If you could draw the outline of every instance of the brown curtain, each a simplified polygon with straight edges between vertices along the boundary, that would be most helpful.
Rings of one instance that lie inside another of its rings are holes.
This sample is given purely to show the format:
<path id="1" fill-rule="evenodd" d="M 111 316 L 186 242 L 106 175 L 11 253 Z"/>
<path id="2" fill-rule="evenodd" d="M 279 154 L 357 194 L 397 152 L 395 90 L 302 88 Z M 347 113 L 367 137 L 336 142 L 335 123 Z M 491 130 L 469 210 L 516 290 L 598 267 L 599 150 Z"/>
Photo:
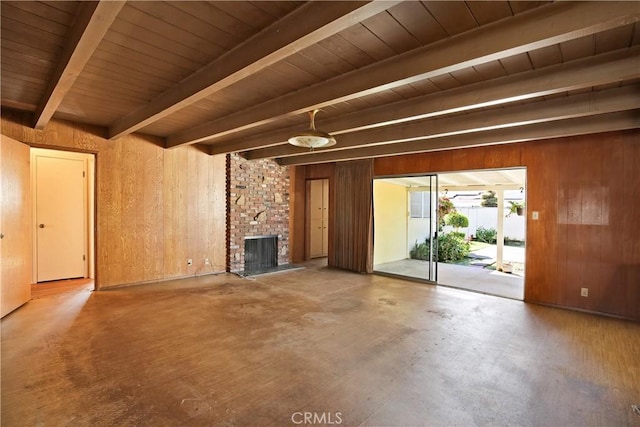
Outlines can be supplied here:
<path id="1" fill-rule="evenodd" d="M 330 266 L 362 273 L 371 273 L 373 256 L 372 233 L 372 201 L 373 159 L 337 163 L 335 170 L 334 193 L 334 220 L 332 236 L 332 248 L 328 262 Z"/>

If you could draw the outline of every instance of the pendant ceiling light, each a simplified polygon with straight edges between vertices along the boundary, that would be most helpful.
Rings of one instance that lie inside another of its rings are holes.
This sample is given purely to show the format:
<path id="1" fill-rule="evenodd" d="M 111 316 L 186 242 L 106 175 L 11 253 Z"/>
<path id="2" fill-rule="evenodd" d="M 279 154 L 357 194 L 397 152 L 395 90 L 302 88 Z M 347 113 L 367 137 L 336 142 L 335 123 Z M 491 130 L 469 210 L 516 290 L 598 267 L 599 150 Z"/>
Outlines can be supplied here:
<path id="1" fill-rule="evenodd" d="M 328 133 L 315 129 L 315 116 L 318 111 L 317 109 L 309 112 L 310 122 L 310 128 L 288 139 L 289 143 L 296 146 L 308 148 L 312 149 L 331 146 L 336 144 L 335 138 Z"/>

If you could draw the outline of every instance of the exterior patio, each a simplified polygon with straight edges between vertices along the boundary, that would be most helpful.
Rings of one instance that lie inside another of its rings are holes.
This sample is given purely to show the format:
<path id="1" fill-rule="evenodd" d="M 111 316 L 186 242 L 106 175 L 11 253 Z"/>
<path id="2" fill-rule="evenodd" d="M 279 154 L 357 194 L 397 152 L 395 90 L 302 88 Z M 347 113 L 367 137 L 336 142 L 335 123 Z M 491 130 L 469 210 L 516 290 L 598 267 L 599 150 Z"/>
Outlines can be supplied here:
<path id="1" fill-rule="evenodd" d="M 524 278 L 522 272 L 516 271 L 517 274 L 505 273 L 483 267 L 495 261 L 496 251 L 496 245 L 491 245 L 471 253 L 469 257 L 482 260 L 482 265 L 461 265 L 439 262 L 437 268 L 437 284 L 487 294 L 522 300 L 524 296 Z M 412 259 L 405 259 L 396 261 L 375 265 L 374 270 L 379 273 L 405 276 L 416 279 L 427 280 L 428 276 L 428 262 Z M 504 246 L 504 259 L 514 263 L 524 263 L 525 248 Z"/>

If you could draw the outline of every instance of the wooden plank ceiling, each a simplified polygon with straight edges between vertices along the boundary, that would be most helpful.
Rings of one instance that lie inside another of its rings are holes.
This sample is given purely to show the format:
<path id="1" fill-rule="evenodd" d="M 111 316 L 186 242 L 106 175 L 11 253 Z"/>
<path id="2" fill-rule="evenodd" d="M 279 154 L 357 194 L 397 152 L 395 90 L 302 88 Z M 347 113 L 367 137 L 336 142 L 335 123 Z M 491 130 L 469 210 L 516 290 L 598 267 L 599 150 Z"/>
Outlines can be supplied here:
<path id="1" fill-rule="evenodd" d="M 591 133 L 640 127 L 640 2 L 404 1 L 349 2 L 195 1 L 129 1 L 71 2 L 1 1 L 1 73 L 2 107 L 33 112 L 33 126 L 41 128 L 53 117 L 104 126 L 111 140 L 133 132 L 164 136 L 167 149 L 196 143 L 212 154 L 240 152 L 249 159 L 274 158 L 281 164 L 305 164 Z M 286 144 L 287 137 L 308 127 L 306 111 L 320 107 L 316 127 L 332 133 L 339 142 L 333 147 L 313 152 Z"/>

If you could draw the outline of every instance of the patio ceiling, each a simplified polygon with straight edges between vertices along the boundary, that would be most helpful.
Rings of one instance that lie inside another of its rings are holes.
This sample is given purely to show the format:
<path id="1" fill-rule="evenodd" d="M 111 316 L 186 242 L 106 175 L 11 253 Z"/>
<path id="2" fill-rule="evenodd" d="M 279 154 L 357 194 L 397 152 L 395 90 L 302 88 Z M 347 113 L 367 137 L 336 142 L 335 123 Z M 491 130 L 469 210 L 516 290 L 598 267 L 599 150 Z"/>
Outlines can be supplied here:
<path id="1" fill-rule="evenodd" d="M 438 174 L 439 191 L 483 191 L 500 189 L 507 190 L 518 190 L 525 187 L 526 177 L 526 169 L 497 169 L 495 170 L 472 171 L 458 172 L 450 172 Z M 429 177 L 419 176 L 413 177 L 383 178 L 385 182 L 406 187 L 428 187 L 430 182 Z"/>

